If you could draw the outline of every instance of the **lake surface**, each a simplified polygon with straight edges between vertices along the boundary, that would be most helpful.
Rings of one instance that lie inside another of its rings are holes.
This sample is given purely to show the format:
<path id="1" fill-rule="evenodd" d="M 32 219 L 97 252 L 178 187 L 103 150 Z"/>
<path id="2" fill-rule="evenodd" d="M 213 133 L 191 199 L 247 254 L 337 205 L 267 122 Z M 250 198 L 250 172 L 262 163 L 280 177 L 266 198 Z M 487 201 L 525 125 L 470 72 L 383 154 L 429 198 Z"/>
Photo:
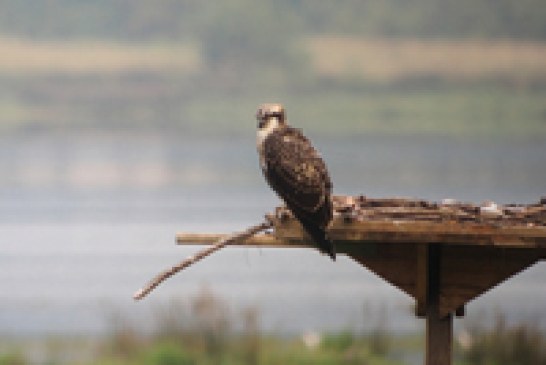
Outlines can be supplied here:
<path id="1" fill-rule="evenodd" d="M 121 314 L 143 329 L 150 329 L 154 311 L 176 299 L 187 301 L 207 289 L 225 301 L 236 317 L 243 307 L 257 307 L 264 330 L 294 333 L 310 330 L 337 329 L 370 329 L 378 324 L 378 313 L 384 314 L 388 328 L 394 331 L 412 331 L 424 324 L 413 316 L 411 299 L 344 256 L 335 263 L 311 250 L 291 249 L 226 248 L 166 282 L 142 302 L 134 303 L 132 294 L 156 273 L 196 251 L 199 247 L 181 247 L 173 244 L 176 231 L 209 232 L 229 232 L 239 230 L 257 222 L 279 202 L 266 185 L 258 169 L 253 135 L 227 137 L 119 133 L 43 134 L 0 138 L 0 335 L 15 336 L 54 334 L 99 334 L 110 330 L 112 314 Z M 313 138 L 328 163 L 337 194 L 362 194 L 374 197 L 410 196 L 434 200 L 453 198 L 464 201 L 533 202 L 546 194 L 546 142 L 537 139 L 487 140 L 441 137 L 354 136 L 336 139 Z M 509 282 L 494 289 L 468 306 L 467 318 L 493 319 L 496 312 L 505 313 L 510 321 L 533 321 L 546 329 L 546 265 L 539 263 Z"/>

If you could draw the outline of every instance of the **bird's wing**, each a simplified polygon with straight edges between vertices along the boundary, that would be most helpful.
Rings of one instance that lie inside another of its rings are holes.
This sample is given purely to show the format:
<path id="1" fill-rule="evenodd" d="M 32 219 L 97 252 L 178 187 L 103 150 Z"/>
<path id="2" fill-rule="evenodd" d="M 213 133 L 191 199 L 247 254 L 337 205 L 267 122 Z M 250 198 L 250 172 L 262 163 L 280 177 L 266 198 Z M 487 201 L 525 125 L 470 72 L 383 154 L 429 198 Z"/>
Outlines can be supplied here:
<path id="1" fill-rule="evenodd" d="M 318 153 L 313 147 L 308 139 L 298 129 L 287 127 L 272 133 L 264 143 L 264 151 L 266 166 L 266 176 L 269 183 L 278 194 L 290 205 L 294 205 L 305 211 L 314 212 L 324 204 L 331 191 L 331 184 L 325 164 Z"/>

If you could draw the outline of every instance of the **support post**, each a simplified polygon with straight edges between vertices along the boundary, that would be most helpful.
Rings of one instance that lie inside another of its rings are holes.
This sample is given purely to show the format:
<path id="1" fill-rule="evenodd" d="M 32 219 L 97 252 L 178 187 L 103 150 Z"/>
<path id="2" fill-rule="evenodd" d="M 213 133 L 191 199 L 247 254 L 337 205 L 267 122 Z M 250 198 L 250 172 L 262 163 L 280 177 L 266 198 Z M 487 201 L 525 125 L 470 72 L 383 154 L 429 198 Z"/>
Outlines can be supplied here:
<path id="1" fill-rule="evenodd" d="M 451 313 L 441 317 L 440 310 L 441 266 L 441 245 L 428 245 L 427 264 L 427 280 L 426 329 L 426 348 L 425 365 L 452 365 L 452 355 L 453 317 Z"/>
<path id="2" fill-rule="evenodd" d="M 425 365 L 452 365 L 452 335 L 453 331 L 452 327 L 453 319 L 452 313 L 442 318 L 439 315 L 437 306 L 436 308 L 436 312 L 430 311 L 427 316 L 426 331 L 426 358 Z"/>

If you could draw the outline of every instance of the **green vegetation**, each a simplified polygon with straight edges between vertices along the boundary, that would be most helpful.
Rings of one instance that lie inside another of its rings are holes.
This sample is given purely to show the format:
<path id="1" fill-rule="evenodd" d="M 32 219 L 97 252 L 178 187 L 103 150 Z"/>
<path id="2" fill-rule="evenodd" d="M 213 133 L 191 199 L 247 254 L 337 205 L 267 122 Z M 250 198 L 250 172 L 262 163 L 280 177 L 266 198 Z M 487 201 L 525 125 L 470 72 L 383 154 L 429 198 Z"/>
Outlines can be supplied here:
<path id="1" fill-rule="evenodd" d="M 474 328 L 471 332 L 468 343 L 461 350 L 461 365 L 546 365 L 546 335 L 533 325 L 517 325 L 513 327 L 508 326 L 503 316 L 498 316 L 495 324 L 492 329 Z"/>
<path id="2" fill-rule="evenodd" d="M 381 311 L 373 316 L 378 325 L 372 331 L 364 333 L 354 330 L 322 333 L 314 332 L 305 333 L 301 336 L 277 336 L 263 333 L 260 328 L 258 311 L 253 307 L 234 312 L 225 302 L 208 291 L 204 290 L 187 302 L 177 301 L 155 308 L 153 329 L 145 333 L 135 328 L 136 323 L 119 315 L 111 317 L 111 334 L 100 339 L 66 338 L 59 337 L 44 339 L 42 349 L 35 339 L 23 340 L 12 345 L 3 342 L 0 348 L 0 365 L 54 364 L 107 365 L 260 365 L 342 364 L 351 365 L 399 365 L 418 362 L 422 356 L 424 343 L 423 334 L 392 334 L 387 327 L 388 313 Z M 471 330 L 455 333 L 455 365 L 546 365 L 546 336 L 536 327 L 529 325 L 508 326 L 503 316 L 499 316 L 493 328 L 485 328 L 473 321 Z"/>
<path id="3" fill-rule="evenodd" d="M 25 360 L 23 355 L 19 354 L 20 353 L 12 352 L 14 353 L 0 354 L 0 365 L 26 365 L 26 360 Z"/>
<path id="4" fill-rule="evenodd" d="M 408 336 L 393 337 L 381 325 L 370 334 L 358 334 L 352 331 L 324 334 L 309 332 L 300 337 L 266 335 L 261 332 L 259 324 L 259 315 L 256 309 L 249 308 L 233 313 L 226 303 L 207 290 L 203 291 L 188 302 L 174 301 L 154 311 L 155 324 L 151 335 L 144 335 L 135 330 L 129 321 L 118 318 L 112 321 L 115 325 L 111 335 L 105 343 L 101 346 L 97 356 L 88 363 L 93 364 L 177 365 L 192 364 L 245 364 L 250 365 L 299 364 L 350 364 L 395 365 L 404 363 L 399 358 L 391 353 L 392 347 L 403 344 Z M 419 350 L 410 347 L 408 353 Z"/>
<path id="5" fill-rule="evenodd" d="M 398 365 L 404 363 L 400 361 L 391 359 L 383 355 L 372 353 L 365 338 L 356 338 L 344 348 L 333 347 L 329 344 L 313 349 L 309 349 L 296 339 L 290 340 L 274 338 L 260 338 L 260 349 L 253 349 L 248 347 L 248 339 L 242 338 L 233 338 L 227 348 L 220 352 L 210 353 L 181 344 L 175 341 L 159 341 L 140 346 L 134 353 L 124 354 L 123 356 L 114 353 L 106 354 L 92 363 L 97 364 L 171 365 L 227 364 L 269 365 L 280 364 L 294 365 L 309 364 L 322 364 L 326 365 L 343 364 Z M 328 334 L 329 342 L 333 337 L 342 336 L 342 342 L 346 334 Z"/>

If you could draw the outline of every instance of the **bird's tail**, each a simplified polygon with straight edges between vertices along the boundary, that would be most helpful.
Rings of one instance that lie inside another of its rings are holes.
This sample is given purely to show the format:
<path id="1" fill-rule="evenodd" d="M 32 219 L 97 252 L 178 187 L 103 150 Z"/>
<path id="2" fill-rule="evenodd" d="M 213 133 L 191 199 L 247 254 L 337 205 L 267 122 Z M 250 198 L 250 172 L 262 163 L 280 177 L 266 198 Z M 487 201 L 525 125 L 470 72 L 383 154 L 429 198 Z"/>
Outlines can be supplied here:
<path id="1" fill-rule="evenodd" d="M 303 227 L 308 234 L 309 234 L 316 244 L 319 250 L 324 253 L 330 256 L 334 262 L 336 259 L 336 253 L 334 244 L 332 240 L 328 236 L 325 230 L 310 224 L 306 224 L 306 222 L 302 222 Z"/>

